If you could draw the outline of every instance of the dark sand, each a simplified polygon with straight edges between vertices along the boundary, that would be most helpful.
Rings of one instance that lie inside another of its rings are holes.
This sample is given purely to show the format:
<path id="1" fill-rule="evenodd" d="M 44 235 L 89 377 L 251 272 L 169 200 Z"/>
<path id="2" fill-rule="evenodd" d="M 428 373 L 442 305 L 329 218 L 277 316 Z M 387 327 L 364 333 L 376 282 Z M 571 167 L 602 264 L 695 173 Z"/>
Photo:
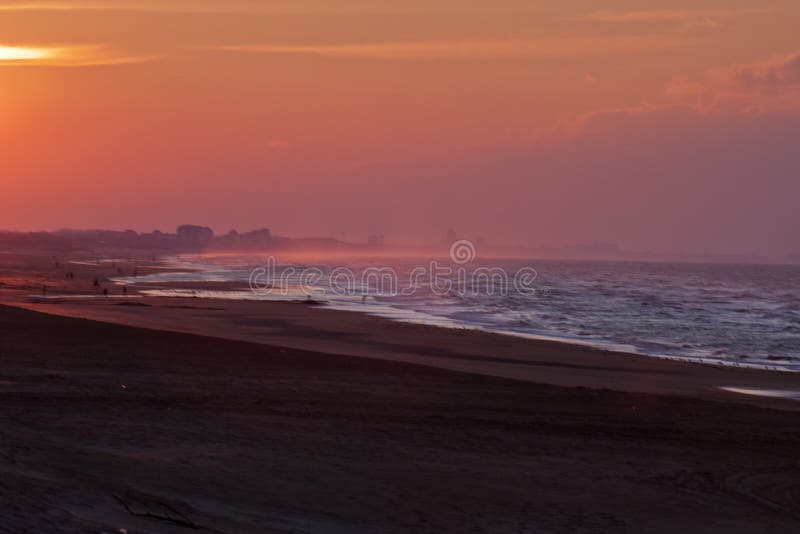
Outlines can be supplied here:
<path id="1" fill-rule="evenodd" d="M 682 398 L 548 386 L 373 359 L 346 357 L 44 315 L 0 306 L 0 399 L 0 530 L 8 532 L 181 532 L 193 527 L 222 532 L 389 532 L 394 531 L 461 532 L 797 532 L 800 527 L 800 425 L 796 412 Z"/>
<path id="2" fill-rule="evenodd" d="M 0 278 L 2 299 L 64 315 L 75 315 L 218 336 L 206 337 L 77 319 L 0 306 L 0 532 L 184 532 L 195 529 L 234 532 L 800 532 L 800 419 L 797 402 L 736 395 L 718 390 L 719 385 L 784 388 L 798 385 L 797 375 L 684 364 L 492 335 L 397 324 L 356 314 L 323 310 L 300 304 L 219 303 L 193 299 L 146 299 L 147 306 L 119 305 L 121 298 L 70 304 L 25 303 L 35 286 L 21 269 Z M 524 380 L 486 377 L 522 372 Z M 81 273 L 76 284 L 84 284 L 92 271 Z"/>
<path id="3" fill-rule="evenodd" d="M 763 406 L 800 410 L 800 401 L 746 396 L 719 389 L 723 387 L 750 388 L 800 392 L 800 374 L 671 361 L 636 355 L 611 352 L 557 342 L 540 341 L 476 331 L 400 323 L 359 313 L 332 310 L 302 303 L 230 301 L 194 298 L 167 298 L 123 299 L 110 297 L 97 299 L 34 301 L 26 300 L 15 304 L 35 311 L 147 328 L 210 336 L 341 355 L 376 358 L 428 365 L 446 369 L 569 387 L 603 388 L 640 393 L 678 394 L 717 400 L 758 403 Z"/>

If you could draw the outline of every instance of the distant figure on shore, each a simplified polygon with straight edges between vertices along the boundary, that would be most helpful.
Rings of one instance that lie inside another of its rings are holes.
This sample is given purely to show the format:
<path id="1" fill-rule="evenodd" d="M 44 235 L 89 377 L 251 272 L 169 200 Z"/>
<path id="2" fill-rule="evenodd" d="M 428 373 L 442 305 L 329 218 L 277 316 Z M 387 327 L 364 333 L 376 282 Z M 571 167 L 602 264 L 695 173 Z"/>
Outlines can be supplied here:
<path id="1" fill-rule="evenodd" d="M 124 294 L 122 295 L 127 296 L 128 293 L 127 286 L 122 285 L 124 286 L 122 287 L 123 293 Z"/>
<path id="2" fill-rule="evenodd" d="M 99 287 L 100 286 L 99 279 L 95 278 L 93 282 L 93 286 L 95 287 Z"/>
<path id="3" fill-rule="evenodd" d="M 104 296 L 106 296 L 107 297 L 109 292 L 107 288 L 103 288 L 102 292 Z"/>
<path id="4" fill-rule="evenodd" d="M 366 302 L 366 298 L 367 298 L 365 294 L 363 295 L 362 296 L 362 304 L 365 304 Z"/>
<path id="5" fill-rule="evenodd" d="M 47 287 L 46 285 L 42 285 L 42 296 L 46 296 L 47 294 Z"/>

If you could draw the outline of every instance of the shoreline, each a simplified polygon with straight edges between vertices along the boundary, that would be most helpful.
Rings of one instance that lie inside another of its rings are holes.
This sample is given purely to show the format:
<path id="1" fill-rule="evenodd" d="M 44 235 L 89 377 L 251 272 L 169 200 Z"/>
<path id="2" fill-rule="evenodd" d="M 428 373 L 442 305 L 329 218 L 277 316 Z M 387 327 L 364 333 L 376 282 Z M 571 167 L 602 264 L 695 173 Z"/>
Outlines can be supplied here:
<path id="1" fill-rule="evenodd" d="M 178 294 L 168 295 L 168 291 L 196 291 L 192 289 L 181 290 L 172 287 L 155 289 L 139 289 L 140 294 L 133 294 L 123 297 L 123 301 L 113 303 L 119 305 L 130 299 L 182 299 L 192 301 L 204 301 L 221 303 L 230 302 L 249 302 L 295 304 L 301 304 L 327 310 L 357 314 L 383 319 L 396 323 L 460 331 L 464 330 L 528 340 L 534 342 L 553 343 L 575 348 L 594 350 L 604 353 L 624 354 L 638 357 L 677 362 L 693 365 L 717 367 L 725 367 L 782 373 L 800 373 L 800 369 L 787 368 L 782 366 L 733 361 L 704 359 L 685 356 L 651 353 L 637 350 L 636 347 L 603 342 L 520 332 L 509 330 L 486 328 L 476 325 L 447 321 L 435 322 L 422 319 L 416 321 L 410 318 L 368 309 L 356 309 L 352 307 L 333 304 L 324 300 L 235 298 L 200 296 L 192 294 Z M 28 295 L 25 301 L 20 301 L 23 308 L 27 304 L 61 304 L 60 299 L 67 301 L 96 300 L 102 303 L 108 303 L 108 299 L 120 298 L 97 295 L 72 295 L 67 294 L 50 296 Z M 439 317 L 412 310 L 397 310 L 408 316 L 419 314 L 432 319 L 439 319 Z M 7 305 L 19 305 L 10 301 Z M 213 292 L 209 290 L 199 290 L 208 293 Z"/>
<path id="2" fill-rule="evenodd" d="M 434 314 L 419 307 L 397 306 L 390 302 L 370 299 L 365 305 L 359 298 L 328 297 L 311 295 L 311 299 L 332 310 L 360 313 L 401 323 L 497 334 L 539 342 L 550 342 L 620 354 L 627 354 L 654 359 L 685 363 L 790 373 L 800 373 L 800 366 L 796 356 L 782 356 L 780 352 L 768 355 L 740 352 L 731 344 L 725 352 L 686 348 L 692 346 L 672 343 L 673 348 L 657 349 L 667 341 L 661 340 L 650 351 L 644 343 L 617 341 L 600 337 L 589 338 L 571 334 L 545 331 L 530 332 L 485 321 L 472 321 Z M 246 280 L 233 280 L 229 277 L 230 269 L 203 262 L 204 255 L 147 254 L 146 260 L 120 250 L 119 254 L 87 260 L 85 254 L 68 256 L 67 263 L 98 274 L 110 285 L 112 296 L 126 286 L 127 296 L 193 299 L 198 298 L 221 302 L 293 302 L 308 297 L 295 286 L 290 292 L 265 295 L 251 294 Z M 85 291 L 75 291 L 74 283 L 62 286 L 63 292 L 42 297 L 34 294 L 22 295 L 20 300 L 45 302 L 101 299 L 102 295 Z"/>
<path id="3" fill-rule="evenodd" d="M 672 351 L 665 349 L 650 349 L 636 341 L 616 341 L 595 336 L 594 338 L 548 331 L 532 332 L 433 314 L 421 307 L 396 306 L 389 302 L 371 300 L 366 304 L 339 296 L 328 298 L 312 295 L 311 298 L 320 300 L 331 309 L 363 313 L 406 323 L 438 326 L 443 328 L 468 329 L 518 337 L 538 341 L 549 341 L 594 348 L 603 351 L 630 354 L 689 363 L 700 363 L 714 366 L 719 365 L 784 372 L 800 372 L 800 360 L 795 356 L 784 357 L 780 354 L 770 354 L 766 357 L 735 353 L 732 346 L 724 353 L 703 349 L 686 350 L 686 346 Z M 138 279 L 112 278 L 112 282 L 118 284 L 129 282 L 131 286 L 150 296 L 177 298 L 211 298 L 217 300 L 284 301 L 306 297 L 304 293 L 273 295 L 252 295 L 246 287 L 247 281 L 231 281 L 225 276 L 209 279 L 202 276 L 192 280 L 192 273 L 228 273 L 227 269 L 196 263 L 204 258 L 201 254 L 191 268 L 185 260 L 161 257 L 165 265 L 163 270 Z M 164 276 L 170 277 L 170 264 L 174 273 L 189 275 L 178 280 L 158 279 Z"/>
<path id="4" fill-rule="evenodd" d="M 722 365 L 608 350 L 558 339 L 537 339 L 477 329 L 451 328 L 399 321 L 369 314 L 369 310 L 338 310 L 333 307 L 310 305 L 307 301 L 251 300 L 152 297 L 139 295 L 141 287 L 131 286 L 127 297 L 123 297 L 121 287 L 112 283 L 109 297 L 97 295 L 103 287 L 92 287 L 92 280 L 109 280 L 132 274 L 164 273 L 163 260 L 116 257 L 87 261 L 84 254 L 60 258 L 62 264 L 79 266 L 75 279 L 64 279 L 64 269 L 54 257 L 23 255 L 7 257 L 0 267 L 0 302 L 45 313 L 164 331 L 171 331 L 317 352 L 421 364 L 438 368 L 550 385 L 684 396 L 749 403 L 798 410 L 798 401 L 773 396 L 776 391 L 793 398 L 799 389 L 795 373 L 736 365 Z M 205 287 L 241 289 L 241 285 L 228 282 L 207 282 Z M 45 284 L 48 289 L 44 298 L 31 293 Z M 770 394 L 760 396 L 745 394 L 740 391 L 764 391 Z M 97 298 L 73 298 L 87 293 L 93 289 Z M 148 286 L 172 287 L 162 283 Z"/>
<path id="5" fill-rule="evenodd" d="M 746 403 L 781 409 L 800 410 L 800 404 L 793 398 L 799 390 L 796 373 L 665 359 L 633 353 L 610 351 L 553 340 L 536 340 L 477 330 L 448 328 L 400 322 L 355 311 L 346 311 L 311 305 L 301 301 L 222 301 L 213 299 L 149 297 L 132 302 L 126 298 L 105 297 L 86 301 L 48 304 L 4 300 L 3 304 L 48 314 L 154 330 L 196 335 L 332 354 L 419 364 L 447 370 L 564 387 L 577 387 L 659 395 L 674 395 Z M 743 394 L 742 390 L 785 391 L 787 396 Z"/>

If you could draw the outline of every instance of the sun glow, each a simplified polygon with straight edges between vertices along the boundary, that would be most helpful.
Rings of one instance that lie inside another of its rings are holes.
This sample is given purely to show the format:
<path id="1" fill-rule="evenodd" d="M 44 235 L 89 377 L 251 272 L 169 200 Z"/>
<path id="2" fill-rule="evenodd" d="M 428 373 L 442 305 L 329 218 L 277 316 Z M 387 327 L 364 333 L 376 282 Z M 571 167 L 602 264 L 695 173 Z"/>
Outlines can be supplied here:
<path id="1" fill-rule="evenodd" d="M 46 59 L 50 58 L 54 55 L 54 51 L 50 49 L 26 47 L 0 46 L 0 62 L 7 61 L 28 61 Z"/>

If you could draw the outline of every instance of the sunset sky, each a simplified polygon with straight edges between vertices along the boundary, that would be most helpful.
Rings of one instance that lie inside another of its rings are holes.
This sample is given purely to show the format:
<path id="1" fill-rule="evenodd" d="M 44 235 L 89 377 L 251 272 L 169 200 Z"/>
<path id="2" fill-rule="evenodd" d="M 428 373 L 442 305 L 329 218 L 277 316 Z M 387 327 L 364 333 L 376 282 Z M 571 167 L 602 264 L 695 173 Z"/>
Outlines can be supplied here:
<path id="1" fill-rule="evenodd" d="M 184 221 L 210 225 L 218 232 L 267 226 L 277 234 L 331 236 L 343 232 L 355 240 L 380 231 L 395 243 L 430 243 L 451 227 L 466 237 L 481 235 L 493 243 L 554 246 L 610 241 L 630 249 L 780 255 L 800 252 L 800 149 L 800 3 L 795 0 L 638 0 L 492 0 L 256 0 L 244 1 L 156 0 L 0 1 L 0 229 L 98 228 L 169 230 Z"/>

